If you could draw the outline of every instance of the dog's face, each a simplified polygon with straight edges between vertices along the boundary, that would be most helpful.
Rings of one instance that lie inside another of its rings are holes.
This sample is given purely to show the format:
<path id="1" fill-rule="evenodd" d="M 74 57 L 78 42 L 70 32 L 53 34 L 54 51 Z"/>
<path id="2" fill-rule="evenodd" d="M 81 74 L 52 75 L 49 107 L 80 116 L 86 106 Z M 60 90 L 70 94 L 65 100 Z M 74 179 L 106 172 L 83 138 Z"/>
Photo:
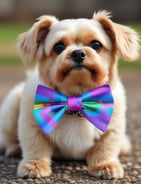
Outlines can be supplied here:
<path id="1" fill-rule="evenodd" d="M 125 60 L 133 60 L 137 58 L 138 52 L 138 37 L 136 33 L 131 29 L 121 25 L 113 23 L 109 18 L 108 13 L 102 12 L 95 15 L 93 19 L 76 19 L 59 21 L 55 18 L 50 16 L 44 16 L 40 18 L 38 22 L 34 24 L 32 28 L 27 32 L 21 35 L 19 39 L 19 46 L 22 52 L 22 56 L 26 62 L 32 62 L 36 57 L 39 61 L 39 68 L 40 78 L 43 83 L 48 86 L 58 90 L 67 95 L 78 95 L 97 86 L 107 83 L 111 84 L 116 82 L 117 74 L 116 68 L 117 62 L 116 62 L 118 54 L 122 56 Z"/>
<path id="2" fill-rule="evenodd" d="M 108 82 L 108 72 L 110 64 L 112 61 L 112 45 L 110 40 L 108 36 L 104 32 L 100 23 L 85 19 L 78 19 L 76 20 L 67 20 L 61 21 L 51 26 L 51 28 L 45 41 L 43 57 L 40 59 L 39 66 L 40 72 L 40 76 L 44 83 L 48 84 L 48 83 L 52 86 L 56 88 L 60 91 L 69 95 L 76 95 L 94 87 L 101 84 Z"/>

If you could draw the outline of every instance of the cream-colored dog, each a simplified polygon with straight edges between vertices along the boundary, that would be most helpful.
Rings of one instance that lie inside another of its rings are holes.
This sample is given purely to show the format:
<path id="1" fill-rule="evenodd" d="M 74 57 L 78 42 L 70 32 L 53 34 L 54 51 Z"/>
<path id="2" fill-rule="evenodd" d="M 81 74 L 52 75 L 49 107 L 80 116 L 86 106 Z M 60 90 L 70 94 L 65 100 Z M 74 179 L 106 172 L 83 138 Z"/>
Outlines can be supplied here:
<path id="1" fill-rule="evenodd" d="M 46 177 L 51 175 L 51 161 L 52 157 L 59 157 L 77 159 L 86 159 L 88 164 L 88 172 L 92 175 L 97 176 L 101 176 L 105 178 L 122 178 L 124 174 L 123 168 L 118 157 L 120 153 L 128 153 L 130 149 L 130 143 L 125 133 L 126 125 L 126 119 L 125 115 L 126 109 L 126 103 L 124 90 L 121 82 L 118 76 L 117 67 L 117 60 L 119 56 L 128 61 L 137 59 L 138 55 L 139 46 L 137 33 L 132 29 L 122 25 L 115 23 L 110 20 L 110 15 L 105 11 L 95 13 L 92 19 L 71 19 L 59 21 L 54 16 L 44 16 L 40 17 L 30 30 L 20 35 L 18 41 L 18 47 L 25 63 L 29 64 L 37 59 L 38 63 L 36 69 L 28 78 L 26 82 L 15 87 L 9 94 L 2 105 L 0 115 L 0 127 L 1 133 L 6 150 L 6 155 L 10 155 L 18 153 L 21 147 L 23 158 L 18 167 L 18 176 L 23 177 Z M 52 132 L 49 136 L 45 135 L 38 126 L 32 114 L 33 108 L 35 91 L 38 84 L 42 84 L 51 88 L 59 91 L 68 96 L 80 95 L 84 92 L 91 89 L 104 84 L 110 84 L 113 93 L 115 105 L 114 112 L 107 131 L 104 134 L 85 119 L 75 114 L 71 115 L 66 114 L 61 122 Z"/>

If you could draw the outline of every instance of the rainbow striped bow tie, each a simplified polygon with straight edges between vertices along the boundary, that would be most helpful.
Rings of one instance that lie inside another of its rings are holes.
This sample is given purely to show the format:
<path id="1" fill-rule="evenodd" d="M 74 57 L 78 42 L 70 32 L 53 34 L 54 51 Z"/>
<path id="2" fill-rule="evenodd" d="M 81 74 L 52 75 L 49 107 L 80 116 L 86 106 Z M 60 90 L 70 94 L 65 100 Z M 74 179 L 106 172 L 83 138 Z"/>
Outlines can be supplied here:
<path id="1" fill-rule="evenodd" d="M 66 96 L 63 94 L 59 92 L 44 86 L 40 85 L 38 85 L 36 92 L 34 106 L 33 114 L 36 121 L 45 134 L 49 134 L 59 123 L 67 110 L 72 111 L 81 111 L 85 118 L 88 120 L 99 129 L 104 132 L 105 132 L 107 128 L 111 118 L 113 112 L 114 102 L 110 87 L 108 84 L 106 84 L 84 93 L 80 96 Z"/>

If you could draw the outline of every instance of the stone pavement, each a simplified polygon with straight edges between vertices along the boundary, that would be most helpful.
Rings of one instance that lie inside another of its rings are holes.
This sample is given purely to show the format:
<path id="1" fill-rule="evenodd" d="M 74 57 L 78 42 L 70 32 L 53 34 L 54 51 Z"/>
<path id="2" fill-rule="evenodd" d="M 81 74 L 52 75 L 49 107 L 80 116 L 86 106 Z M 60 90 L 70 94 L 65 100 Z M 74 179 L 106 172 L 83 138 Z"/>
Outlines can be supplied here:
<path id="1" fill-rule="evenodd" d="M 123 166 L 125 170 L 125 175 L 123 179 L 119 180 L 98 180 L 88 174 L 87 169 L 87 164 L 83 161 L 67 161 L 61 160 L 62 161 L 54 160 L 52 165 L 53 169 L 53 174 L 50 178 L 34 179 L 25 179 L 17 178 L 16 173 L 17 166 L 21 158 L 7 158 L 3 156 L 0 156 L 0 184 L 18 184 L 16 183 L 23 184 L 128 184 L 132 183 L 141 184 L 141 72 L 125 72 L 124 70 L 121 74 L 127 92 L 128 104 L 127 118 L 128 120 L 127 131 L 129 135 L 132 142 L 133 147 L 131 155 L 126 156 L 122 156 L 121 159 Z M 20 67 L 0 67 L 0 103 L 7 92 L 12 86 L 23 79 L 24 79 L 24 69 Z"/>

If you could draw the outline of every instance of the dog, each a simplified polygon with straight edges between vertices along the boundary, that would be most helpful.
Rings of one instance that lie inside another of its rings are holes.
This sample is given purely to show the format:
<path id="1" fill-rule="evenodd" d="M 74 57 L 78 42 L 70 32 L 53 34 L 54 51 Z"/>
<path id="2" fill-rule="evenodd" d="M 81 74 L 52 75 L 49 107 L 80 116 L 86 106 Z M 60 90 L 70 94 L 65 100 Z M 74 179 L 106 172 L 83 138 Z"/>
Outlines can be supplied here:
<path id="1" fill-rule="evenodd" d="M 22 34 L 18 38 L 17 45 L 24 63 L 31 64 L 36 60 L 39 60 L 34 71 L 28 77 L 26 81 L 18 85 L 8 94 L 1 107 L 0 117 L 1 141 L 5 148 L 7 156 L 18 154 L 21 148 L 23 158 L 18 167 L 17 174 L 20 177 L 30 177 L 34 178 L 47 177 L 51 175 L 51 161 L 52 157 L 68 159 L 86 159 L 88 166 L 88 171 L 91 175 L 108 179 L 118 179 L 124 177 L 124 171 L 119 159 L 119 155 L 129 153 L 131 149 L 131 145 L 126 132 L 126 104 L 125 91 L 118 75 L 118 56 L 127 61 L 137 60 L 139 53 L 139 37 L 135 30 L 126 26 L 116 23 L 111 20 L 111 14 L 105 10 L 94 13 L 92 19 L 81 18 L 77 19 L 68 19 L 59 21 L 55 16 L 41 16 L 33 25 L 30 30 Z M 67 96 L 78 96 L 88 91 L 107 84 L 110 86 L 114 100 L 114 110 L 109 124 L 107 130 L 103 132 L 89 122 L 86 118 L 74 113 L 72 115 L 65 113 L 61 121 L 49 135 L 45 135 L 37 123 L 33 115 L 34 98 L 37 87 L 40 84 L 57 91 Z"/>

